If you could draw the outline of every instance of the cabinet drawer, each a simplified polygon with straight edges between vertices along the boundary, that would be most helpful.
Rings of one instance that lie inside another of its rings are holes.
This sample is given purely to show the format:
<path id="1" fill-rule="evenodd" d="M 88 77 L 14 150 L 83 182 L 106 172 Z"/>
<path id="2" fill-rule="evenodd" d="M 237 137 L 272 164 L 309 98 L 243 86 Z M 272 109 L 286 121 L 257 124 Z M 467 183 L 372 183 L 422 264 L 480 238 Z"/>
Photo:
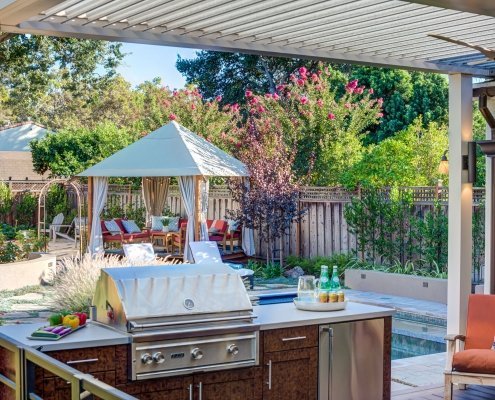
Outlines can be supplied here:
<path id="1" fill-rule="evenodd" d="M 50 356 L 84 373 L 89 373 L 107 371 L 112 371 L 116 369 L 115 360 L 115 346 L 104 346 L 106 347 L 85 348 L 81 349 L 65 350 L 46 353 Z M 51 373 L 45 370 L 44 373 L 45 377 L 53 376 Z"/>
<path id="2" fill-rule="evenodd" d="M 312 326 L 294 327 L 281 329 L 269 330 L 263 332 L 263 348 L 264 352 L 272 352 L 295 349 L 301 348 L 314 347 L 318 346 L 318 328 L 317 324 Z"/>

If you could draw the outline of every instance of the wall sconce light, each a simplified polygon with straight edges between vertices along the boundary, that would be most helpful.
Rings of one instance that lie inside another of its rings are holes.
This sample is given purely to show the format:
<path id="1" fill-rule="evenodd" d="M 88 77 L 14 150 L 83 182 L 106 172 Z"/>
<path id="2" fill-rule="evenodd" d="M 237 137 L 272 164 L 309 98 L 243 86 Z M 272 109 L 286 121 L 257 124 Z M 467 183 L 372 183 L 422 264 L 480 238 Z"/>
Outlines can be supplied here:
<path id="1" fill-rule="evenodd" d="M 449 163 L 446 155 L 448 151 L 446 149 L 441 158 L 441 160 L 438 168 L 438 172 L 442 175 L 448 175 L 449 171 Z"/>
<path id="2" fill-rule="evenodd" d="M 476 145 L 477 143 L 472 141 L 467 143 L 468 145 L 468 155 L 463 155 L 462 160 L 463 164 L 462 169 L 468 171 L 468 177 L 467 181 L 470 183 L 474 183 L 476 179 Z"/>
<path id="3" fill-rule="evenodd" d="M 468 171 L 468 183 L 474 183 L 476 179 L 476 146 L 477 142 L 468 142 L 468 154 L 462 156 L 462 169 Z M 449 171 L 449 163 L 446 155 L 448 151 L 447 149 L 443 154 L 438 168 L 438 172 L 443 175 L 448 175 Z"/>

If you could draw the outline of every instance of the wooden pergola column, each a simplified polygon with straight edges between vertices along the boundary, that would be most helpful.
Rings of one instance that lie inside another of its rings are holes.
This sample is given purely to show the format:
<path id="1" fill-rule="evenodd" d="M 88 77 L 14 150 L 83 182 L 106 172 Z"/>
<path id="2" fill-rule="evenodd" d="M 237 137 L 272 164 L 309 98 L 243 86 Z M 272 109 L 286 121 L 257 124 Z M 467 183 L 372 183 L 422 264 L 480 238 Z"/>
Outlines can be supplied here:
<path id="1" fill-rule="evenodd" d="M 472 141 L 472 76 L 463 74 L 450 74 L 449 79 L 449 182 L 448 223 L 448 283 L 447 334 L 465 334 L 468 296 L 471 292 L 472 246 L 472 205 L 473 195 L 472 184 L 468 182 L 468 173 L 463 168 L 462 156 L 468 154 L 468 142 Z"/>

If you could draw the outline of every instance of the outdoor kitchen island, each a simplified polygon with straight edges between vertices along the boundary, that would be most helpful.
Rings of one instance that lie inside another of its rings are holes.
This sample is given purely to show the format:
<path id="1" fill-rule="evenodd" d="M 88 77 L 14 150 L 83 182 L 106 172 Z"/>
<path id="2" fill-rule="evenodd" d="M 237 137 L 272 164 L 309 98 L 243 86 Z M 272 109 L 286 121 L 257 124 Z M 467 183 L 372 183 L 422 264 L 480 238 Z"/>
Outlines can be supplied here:
<path id="1" fill-rule="evenodd" d="M 306 312 L 297 310 L 292 303 L 266 305 L 252 307 L 259 340 L 257 365 L 241 368 L 236 367 L 210 372 L 197 372 L 181 375 L 139 380 L 130 380 L 131 336 L 99 324 L 92 324 L 58 342 L 34 341 L 25 338 L 41 324 L 8 326 L 0 327 L 0 333 L 25 345 L 39 349 L 49 355 L 140 399 L 195 400 L 237 399 L 242 400 L 280 399 L 289 400 L 314 400 L 318 398 L 319 381 L 332 382 L 348 395 L 339 394 L 329 395 L 321 387 L 322 399 L 343 400 L 371 400 L 390 399 L 391 316 L 394 310 L 349 302 L 346 310 L 330 312 Z M 45 400 L 70 399 L 70 388 L 66 381 L 36 367 L 35 374 L 36 393 Z M 333 357 L 332 371 L 319 379 L 319 363 L 329 365 L 328 346 L 322 351 L 322 334 L 334 331 L 334 350 L 343 349 L 348 357 Z M 9 357 L 5 349 L 0 349 L 0 373 L 9 376 Z M 7 400 L 13 397 L 6 387 L 0 384 L 0 399 Z M 370 377 L 382 376 L 380 383 Z M 360 390 L 363 386 L 368 394 L 364 396 Z M 346 334 L 338 340 L 338 334 Z M 349 345 L 358 347 L 349 350 Z"/>

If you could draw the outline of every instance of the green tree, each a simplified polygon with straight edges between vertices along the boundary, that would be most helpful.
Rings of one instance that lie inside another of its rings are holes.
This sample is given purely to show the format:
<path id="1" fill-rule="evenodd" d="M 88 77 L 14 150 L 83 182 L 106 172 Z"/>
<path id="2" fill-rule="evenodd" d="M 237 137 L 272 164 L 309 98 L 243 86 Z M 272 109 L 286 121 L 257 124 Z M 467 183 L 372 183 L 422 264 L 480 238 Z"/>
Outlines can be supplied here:
<path id="1" fill-rule="evenodd" d="M 31 118 L 43 123 L 43 108 L 51 95 L 68 92 L 73 96 L 77 97 L 81 92 L 102 84 L 114 75 L 116 69 L 123 57 L 118 44 L 100 41 L 30 35 L 15 35 L 0 44 L 0 87 L 7 91 L 6 106 L 10 108 L 13 116 L 17 119 L 23 120 Z"/>
<path id="2" fill-rule="evenodd" d="M 448 136 L 446 127 L 435 123 L 430 123 L 427 128 L 423 128 L 421 118 L 417 118 L 409 127 L 390 138 L 384 140 L 376 145 L 369 146 L 363 158 L 342 173 L 341 183 L 348 187 L 354 187 L 358 185 L 366 187 L 409 186 L 435 185 L 438 179 L 446 180 L 449 178 L 439 174 L 438 165 L 443 153 L 448 147 Z"/>
<path id="3" fill-rule="evenodd" d="M 30 143 L 32 153 L 34 170 L 42 174 L 49 171 L 50 176 L 63 176 L 67 177 L 75 175 L 130 144 L 136 139 L 136 135 L 130 133 L 126 130 L 115 126 L 115 124 L 107 122 L 99 125 L 93 129 L 83 128 L 72 128 L 64 129 L 55 134 L 48 134 L 43 138 L 38 140 L 34 140 Z"/>
<path id="4" fill-rule="evenodd" d="M 258 93 L 275 92 L 276 85 L 286 82 L 291 73 L 301 66 L 305 66 L 309 69 L 315 69 L 318 63 L 314 61 L 261 56 L 238 53 L 228 53 L 209 51 L 198 51 L 196 59 L 182 59 L 179 55 L 176 64 L 177 70 L 186 77 L 187 83 L 197 85 L 202 94 L 208 99 L 212 99 L 218 96 L 222 96 L 224 103 L 242 103 L 244 98 L 244 92 L 248 89 Z"/>
<path id="5" fill-rule="evenodd" d="M 380 125 L 375 128 L 367 138 L 373 142 L 378 142 L 407 128 L 417 117 L 422 116 L 422 126 L 426 127 L 431 122 L 442 124 L 447 123 L 448 113 L 448 83 L 444 75 L 418 72 L 409 72 L 404 70 L 359 66 L 351 68 L 349 73 L 352 79 L 357 79 L 363 84 L 374 89 L 377 96 L 383 98 L 383 118 Z"/>

